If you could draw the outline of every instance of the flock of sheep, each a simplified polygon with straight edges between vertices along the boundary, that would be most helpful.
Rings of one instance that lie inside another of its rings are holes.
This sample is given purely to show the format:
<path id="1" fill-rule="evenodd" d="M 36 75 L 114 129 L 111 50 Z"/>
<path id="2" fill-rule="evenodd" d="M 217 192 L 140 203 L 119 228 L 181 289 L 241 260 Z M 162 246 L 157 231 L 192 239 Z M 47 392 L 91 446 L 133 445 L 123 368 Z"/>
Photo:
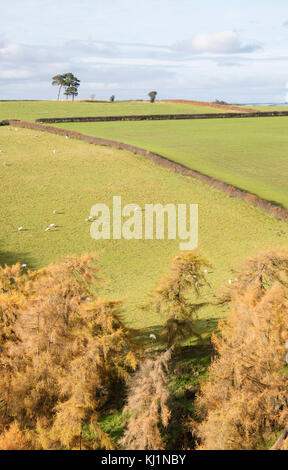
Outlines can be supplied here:
<path id="1" fill-rule="evenodd" d="M 50 225 L 45 228 L 45 232 L 50 232 L 48 231 L 52 230 L 57 227 L 55 223 L 51 223 Z M 151 333 L 149 337 L 152 341 L 156 341 L 158 339 L 157 338 L 155 334 Z M 84 220 L 87 222 L 91 222 L 94 218 L 93 216 L 90 216 Z M 25 230 L 23 226 L 18 226 L 18 231 L 20 232 Z M 23 263 L 22 265 L 21 263 L 21 268 L 25 269 L 27 268 L 27 264 Z M 59 214 L 58 210 L 53 210 L 53 215 L 55 215 Z M 230 278 L 227 283 L 231 285 L 233 281 Z M 53 149 L 52 152 L 55 156 L 56 152 L 56 149 Z M 208 270 L 206 268 L 203 273 L 208 274 Z M 6 166 L 8 165 L 7 162 L 3 162 L 3 165 Z M 195 279 L 195 286 L 197 287 L 198 283 Z M 1 149 L 0 148 L 0 153 L 4 153 L 5 152 Z M 66 139 L 70 138 L 66 134 Z M 288 352 L 287 354 L 287 363 L 288 361 Z M 17 127 L 16 129 L 15 127 L 15 131 L 18 131 Z M 38 135 L 33 136 L 38 138 Z M 193 277 L 197 278 L 197 275 Z M 237 278 L 235 278 L 235 281 L 237 281 Z M 178 256 L 175 257 L 178 258 Z M 137 209 L 140 210 L 142 209 Z M 288 350 L 288 345 L 287 348 Z"/>

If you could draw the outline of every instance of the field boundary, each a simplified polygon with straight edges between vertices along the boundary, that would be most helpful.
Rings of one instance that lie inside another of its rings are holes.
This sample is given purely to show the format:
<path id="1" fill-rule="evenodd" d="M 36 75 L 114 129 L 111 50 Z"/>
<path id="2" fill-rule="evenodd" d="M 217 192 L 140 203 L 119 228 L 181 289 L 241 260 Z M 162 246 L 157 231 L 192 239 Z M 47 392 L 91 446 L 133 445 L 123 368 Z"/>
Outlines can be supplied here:
<path id="1" fill-rule="evenodd" d="M 142 115 L 109 116 L 97 116 L 75 117 L 51 118 L 40 118 L 36 119 L 35 123 L 53 123 L 88 122 L 100 122 L 123 121 L 140 121 L 163 120 L 179 120 L 210 119 L 245 118 L 267 117 L 288 116 L 288 111 L 259 112 L 244 113 L 224 113 L 182 114 Z"/>
<path id="2" fill-rule="evenodd" d="M 240 199 L 251 205 L 260 209 L 281 220 L 288 221 L 288 210 L 282 207 L 265 200 L 254 194 L 227 183 L 186 167 L 167 158 L 139 147 L 121 142 L 95 137 L 90 136 L 73 131 L 44 125 L 41 124 L 15 120 L 2 121 L 14 127 L 24 128 L 37 130 L 71 138 L 87 142 L 91 144 L 110 147 L 122 150 L 126 150 L 135 154 L 145 157 L 162 166 L 170 169 L 183 175 L 195 178 L 205 183 L 214 188 L 218 189 L 232 197 Z"/>
<path id="3" fill-rule="evenodd" d="M 227 110 L 246 113 L 253 113 L 256 111 L 255 110 L 251 108 L 238 105 L 223 104 L 215 102 L 207 102 L 191 100 L 177 99 L 168 99 L 166 100 L 160 100 L 160 102 L 163 102 L 175 104 L 185 104 L 195 106 L 209 107 L 211 108 Z"/>

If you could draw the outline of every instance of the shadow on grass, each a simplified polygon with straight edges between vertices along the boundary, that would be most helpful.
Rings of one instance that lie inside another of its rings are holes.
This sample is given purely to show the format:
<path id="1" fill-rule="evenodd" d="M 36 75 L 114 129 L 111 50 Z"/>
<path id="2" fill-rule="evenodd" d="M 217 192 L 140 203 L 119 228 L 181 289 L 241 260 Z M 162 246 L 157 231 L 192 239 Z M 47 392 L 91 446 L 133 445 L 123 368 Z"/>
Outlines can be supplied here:
<path id="1" fill-rule="evenodd" d="M 212 333 L 216 331 L 219 320 L 216 316 L 212 318 L 196 319 L 194 323 L 194 330 L 196 334 L 183 339 L 181 349 L 182 353 L 186 348 L 197 347 L 204 348 L 212 343 L 210 341 Z M 167 345 L 162 341 L 161 336 L 163 325 L 159 324 L 141 329 L 131 329 L 131 335 L 134 342 L 150 352 L 160 353 L 167 348 Z M 156 335 L 156 340 L 150 337 L 150 335 Z M 188 339 L 191 344 L 186 346 Z"/>
<path id="2" fill-rule="evenodd" d="M 164 346 L 162 342 L 160 337 L 163 326 L 161 325 L 154 325 L 150 327 L 146 327 L 142 329 L 134 329 L 132 330 L 133 340 L 137 343 L 141 344 L 144 348 L 159 348 L 159 346 L 162 350 Z M 150 333 L 156 336 L 156 340 L 149 337 Z"/>
<path id="3" fill-rule="evenodd" d="M 11 266 L 17 263 L 24 264 L 26 264 L 28 269 L 36 269 L 36 259 L 35 261 L 31 255 L 31 254 L 23 252 L 12 252 L 3 250 L 0 246 L 0 266 L 4 267 L 6 265 Z"/>
<path id="4" fill-rule="evenodd" d="M 219 323 L 219 318 L 217 317 L 213 317 L 211 318 L 197 319 L 195 322 L 195 331 L 203 337 L 203 340 L 205 344 L 207 342 L 207 338 L 210 338 L 212 333 L 217 329 L 218 321 Z"/>
<path id="5" fill-rule="evenodd" d="M 200 389 L 200 384 L 206 374 L 211 361 L 212 351 L 212 346 L 210 340 L 206 343 L 187 346 L 176 349 L 171 362 L 170 370 L 171 370 L 169 387 L 170 395 L 168 405 L 171 415 L 167 428 L 162 430 L 167 450 L 180 449 L 194 449 L 198 441 L 192 434 L 191 424 L 189 424 L 191 419 L 198 420 L 194 404 L 196 396 Z"/>

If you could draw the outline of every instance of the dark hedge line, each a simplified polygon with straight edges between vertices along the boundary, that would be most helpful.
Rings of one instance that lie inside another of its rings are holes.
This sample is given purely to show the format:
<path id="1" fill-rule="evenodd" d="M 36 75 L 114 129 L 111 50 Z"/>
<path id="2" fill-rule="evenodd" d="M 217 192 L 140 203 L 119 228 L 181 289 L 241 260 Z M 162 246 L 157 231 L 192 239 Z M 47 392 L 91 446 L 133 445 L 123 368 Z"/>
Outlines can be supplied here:
<path id="1" fill-rule="evenodd" d="M 106 146 L 129 151 L 149 159 L 160 165 L 168 168 L 174 171 L 197 179 L 224 192 L 230 196 L 243 200 L 247 203 L 269 213 L 279 219 L 288 221 L 288 210 L 280 206 L 278 206 L 253 194 L 240 189 L 236 187 L 194 170 L 188 168 L 172 161 L 165 157 L 141 148 L 131 145 L 106 139 L 89 136 L 77 132 L 34 123 L 20 121 L 10 120 L 8 124 L 18 127 L 43 131 L 84 141 L 92 144 Z"/>
<path id="2" fill-rule="evenodd" d="M 4 126 L 9 125 L 9 121 L 5 120 L 4 121 L 0 121 L 0 126 Z"/>
<path id="3" fill-rule="evenodd" d="M 236 118 L 263 117 L 288 116 L 288 111 L 276 111 L 272 112 L 262 112 L 240 113 L 220 113 L 198 114 L 194 114 L 154 115 L 140 115 L 118 116 L 96 116 L 76 117 L 54 118 L 40 118 L 36 120 L 36 122 L 43 123 L 57 123 L 80 122 L 98 122 L 119 121 L 166 120 L 202 119 Z"/>

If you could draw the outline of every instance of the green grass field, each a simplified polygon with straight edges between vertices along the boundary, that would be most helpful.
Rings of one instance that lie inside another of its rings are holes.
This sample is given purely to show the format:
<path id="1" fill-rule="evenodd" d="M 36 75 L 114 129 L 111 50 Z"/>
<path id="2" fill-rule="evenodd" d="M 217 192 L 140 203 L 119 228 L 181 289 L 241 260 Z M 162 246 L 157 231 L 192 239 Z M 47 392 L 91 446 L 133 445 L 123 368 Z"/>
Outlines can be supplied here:
<path id="1" fill-rule="evenodd" d="M 128 324 L 138 328 L 153 328 L 155 332 L 163 319 L 154 314 L 142 313 L 137 306 L 144 300 L 157 279 L 167 272 L 170 257 L 179 250 L 177 241 L 146 240 L 115 240 L 95 241 L 90 236 L 89 225 L 84 219 L 89 215 L 91 206 L 99 202 L 105 203 L 111 207 L 113 195 L 121 195 L 124 203 L 136 203 L 143 207 L 145 203 L 199 203 L 199 250 L 213 264 L 213 272 L 209 276 L 213 288 L 217 289 L 231 278 L 230 269 L 245 257 L 261 251 L 285 245 L 287 241 L 287 224 L 280 222 L 239 200 L 234 199 L 196 180 L 174 173 L 132 153 L 88 144 L 75 140 L 36 131 L 4 127 L 0 129 L 0 173 L 1 193 L 0 216 L 0 264 L 19 261 L 34 269 L 73 253 L 101 252 L 100 264 L 102 276 L 111 283 L 102 292 L 113 298 L 125 297 L 125 318 Z M 204 323 L 222 314 L 211 307 L 202 314 L 200 327 L 204 330 L 212 323 Z M 45 227 L 54 222 L 58 228 L 45 233 Z M 22 225 L 25 230 L 20 232 L 16 229 Z M 53 215 L 55 208 L 61 214 Z"/>
<path id="2" fill-rule="evenodd" d="M 272 106 L 258 105 L 256 106 L 247 106 L 251 109 L 256 110 L 263 112 L 278 111 L 288 111 L 288 105 L 286 106 L 283 105 L 279 106 Z"/>
<path id="3" fill-rule="evenodd" d="M 0 121 L 6 119 L 18 119 L 30 121 L 34 121 L 38 118 L 84 116 L 130 115 L 137 114 L 141 115 L 152 114 L 179 114 L 184 113 L 188 114 L 199 113 L 213 113 L 226 112 L 225 110 L 193 105 L 159 102 L 152 104 L 148 102 L 123 102 L 105 103 L 81 102 L 49 101 L 29 102 L 11 101 L 9 102 L 0 102 Z"/>
<path id="4" fill-rule="evenodd" d="M 266 118 L 249 118 L 176 121 L 92 123 L 74 123 L 60 124 L 56 126 L 77 131 L 94 136 L 116 140 L 138 146 L 153 151 L 191 168 L 231 184 L 288 208 L 288 182 L 287 178 L 288 168 L 288 117 Z"/>

